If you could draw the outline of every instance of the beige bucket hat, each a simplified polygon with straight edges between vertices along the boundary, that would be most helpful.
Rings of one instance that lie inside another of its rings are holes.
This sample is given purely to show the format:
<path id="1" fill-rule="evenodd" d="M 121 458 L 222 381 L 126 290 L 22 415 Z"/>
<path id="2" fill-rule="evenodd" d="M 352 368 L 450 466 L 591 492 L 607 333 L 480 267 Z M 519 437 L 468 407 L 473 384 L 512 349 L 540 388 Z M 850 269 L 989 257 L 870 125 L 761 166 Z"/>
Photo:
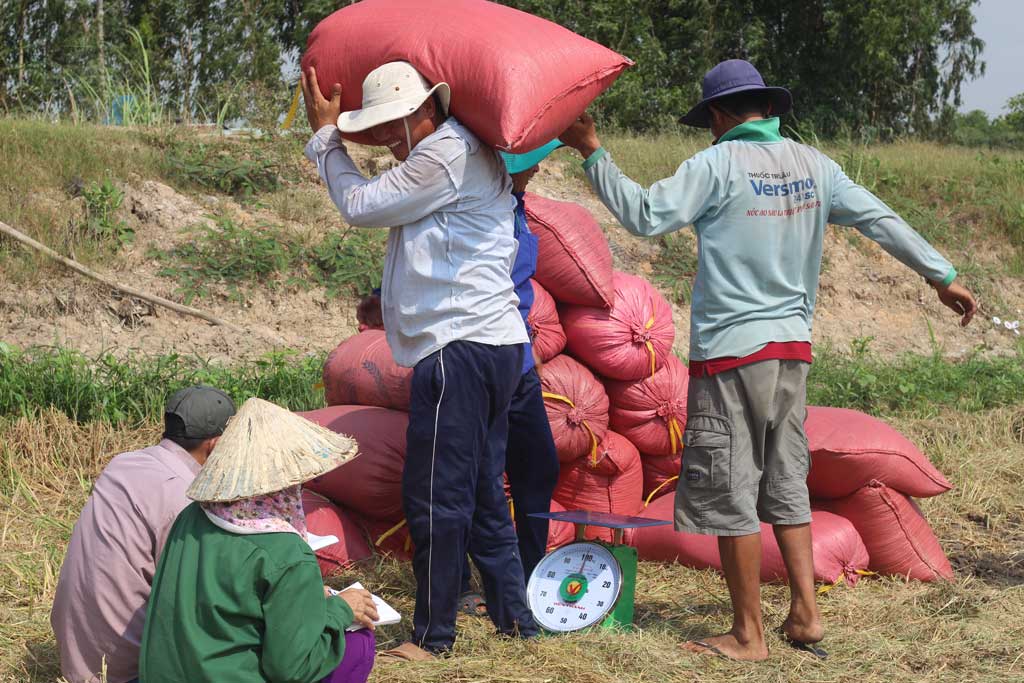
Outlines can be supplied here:
<path id="1" fill-rule="evenodd" d="M 187 492 L 188 497 L 199 502 L 227 502 L 274 492 L 308 481 L 349 461 L 357 455 L 358 445 L 354 439 L 334 432 L 272 403 L 256 398 L 249 398 L 229 422 L 205 464 Z"/>
<path id="2" fill-rule="evenodd" d="M 354 133 L 361 132 L 380 124 L 404 118 L 417 110 L 435 91 L 440 99 L 445 115 L 449 110 L 451 93 L 448 83 L 440 82 L 433 86 L 408 62 L 397 61 L 387 63 L 371 71 L 364 80 L 362 86 L 362 109 L 340 113 L 337 125 L 342 133 Z"/>

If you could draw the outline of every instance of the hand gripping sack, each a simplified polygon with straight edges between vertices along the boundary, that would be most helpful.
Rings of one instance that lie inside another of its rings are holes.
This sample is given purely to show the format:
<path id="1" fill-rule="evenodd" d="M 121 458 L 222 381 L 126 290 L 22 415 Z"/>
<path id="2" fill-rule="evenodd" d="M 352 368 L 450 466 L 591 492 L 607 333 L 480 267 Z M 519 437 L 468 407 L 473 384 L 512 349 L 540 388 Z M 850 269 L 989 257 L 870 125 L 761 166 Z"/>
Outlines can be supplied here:
<path id="1" fill-rule="evenodd" d="M 603 386 L 586 367 L 565 355 L 560 355 L 545 364 L 541 377 L 542 391 L 547 414 L 559 459 L 564 462 L 573 461 L 583 456 L 589 457 L 594 464 L 598 461 L 598 446 L 607 431 L 608 421 L 608 399 Z"/>
<path id="2" fill-rule="evenodd" d="M 642 278 L 615 271 L 613 279 L 615 294 L 614 304 L 610 310 L 579 306 L 566 306 L 560 312 L 560 319 L 566 333 L 568 352 L 601 375 L 615 380 L 636 380 L 653 376 L 659 368 L 664 367 L 672 355 L 672 345 L 675 334 L 671 308 L 662 295 Z"/>
<path id="3" fill-rule="evenodd" d="M 355 406 L 332 406 L 323 409 L 297 413 L 313 422 L 354 438 L 359 446 L 359 456 L 348 463 L 308 482 L 305 486 L 352 511 L 366 517 L 386 520 L 403 518 L 401 481 L 405 458 L 408 414 L 377 407 Z"/>
<path id="4" fill-rule="evenodd" d="M 527 322 L 530 329 L 532 346 L 543 362 L 549 361 L 564 350 L 566 343 L 565 333 L 560 323 L 555 302 L 549 293 L 535 280 L 531 280 L 534 294 L 534 301 L 529 311 Z"/>
<path id="5" fill-rule="evenodd" d="M 953 486 L 916 446 L 900 433 L 882 421 L 854 410 L 808 406 L 805 427 L 812 463 L 807 483 L 811 498 L 839 498 L 848 496 L 875 480 L 909 496 L 928 497 L 944 493 Z"/>
<path id="6" fill-rule="evenodd" d="M 868 552 L 853 525 L 842 517 L 822 511 L 813 511 L 811 524 L 815 581 L 832 584 L 843 581 L 854 585 L 866 569 L 868 564 Z M 638 528 L 634 542 L 641 560 L 674 562 L 697 569 L 713 568 L 722 571 L 717 536 L 675 532 L 672 526 Z M 787 574 L 780 550 L 770 525 L 762 523 L 760 535 L 762 545 L 761 582 L 786 581 Z M 670 521 L 674 519 L 674 496 L 662 496 L 650 504 L 641 514 L 645 517 Z"/>
<path id="7" fill-rule="evenodd" d="M 329 99 L 333 82 L 342 84 L 342 111 L 360 109 L 362 81 L 372 70 L 390 61 L 408 61 L 431 83 L 447 82 L 451 88 L 451 113 L 493 147 L 517 153 L 534 150 L 561 134 L 632 62 L 625 57 L 553 23 L 502 5 L 481 0 L 364 0 L 338 10 L 319 23 L 310 34 L 301 64 L 304 70 L 315 66 L 321 92 Z M 369 133 L 346 135 L 360 144 L 376 144 Z"/>
<path id="8" fill-rule="evenodd" d="M 644 477 L 644 499 L 646 503 L 661 497 L 676 490 L 681 466 L 681 454 L 673 456 L 653 456 L 641 454 L 641 460 Z"/>
<path id="9" fill-rule="evenodd" d="M 677 456 L 682 453 L 683 445 L 682 438 L 686 423 L 686 401 L 688 385 L 688 370 L 678 358 L 670 354 L 664 366 L 653 375 L 640 380 L 622 381 L 606 381 L 605 385 L 610 401 L 609 415 L 610 427 L 630 439 L 644 455 L 657 456 Z"/>
<path id="10" fill-rule="evenodd" d="M 376 406 L 408 411 L 411 388 L 412 369 L 400 367 L 395 362 L 383 330 L 367 330 L 345 340 L 329 354 L 323 369 L 323 380 L 327 405 L 353 405 Z"/>
<path id="11" fill-rule="evenodd" d="M 574 203 L 556 201 L 528 193 L 523 197 L 530 230 L 538 237 L 538 261 L 535 277 L 557 302 L 609 309 L 614 303 L 613 264 L 611 252 L 606 238 L 596 220 L 584 207 Z"/>
<path id="12" fill-rule="evenodd" d="M 323 576 L 326 577 L 347 567 L 356 562 L 369 558 L 371 554 L 365 535 L 357 523 L 344 511 L 320 495 L 303 487 L 302 502 L 308 531 L 319 536 L 334 536 L 338 538 L 338 542 L 316 550 L 315 554 Z"/>
<path id="13" fill-rule="evenodd" d="M 642 495 L 643 477 L 639 454 L 627 440 L 610 431 L 606 437 L 606 446 L 620 451 L 614 458 L 623 466 L 618 474 L 607 476 L 594 471 L 588 464 L 585 458 L 563 464 L 553 497 L 559 503 L 569 510 L 584 510 L 629 515 L 639 514 L 643 507 Z M 586 537 L 608 541 L 612 540 L 612 530 L 600 527 L 588 527 Z"/>
<path id="14" fill-rule="evenodd" d="M 815 501 L 815 505 L 823 507 L 848 519 L 859 532 L 870 555 L 870 569 L 881 574 L 900 576 L 925 581 L 953 578 L 953 570 L 934 533 L 917 505 L 908 497 L 875 480 L 852 495 L 841 499 Z"/>

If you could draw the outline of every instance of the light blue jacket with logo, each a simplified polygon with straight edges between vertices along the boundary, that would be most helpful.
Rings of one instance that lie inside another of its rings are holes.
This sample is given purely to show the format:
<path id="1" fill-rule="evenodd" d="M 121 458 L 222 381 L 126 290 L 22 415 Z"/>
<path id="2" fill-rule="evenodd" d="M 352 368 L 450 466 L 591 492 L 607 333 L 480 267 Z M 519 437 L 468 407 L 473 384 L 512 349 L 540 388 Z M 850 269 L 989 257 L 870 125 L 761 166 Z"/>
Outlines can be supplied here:
<path id="1" fill-rule="evenodd" d="M 601 200 L 628 231 L 639 236 L 659 236 L 692 225 L 698 240 L 698 268 L 693 289 L 691 315 L 690 360 L 746 356 L 763 348 L 768 342 L 811 341 L 811 331 L 822 256 L 824 230 L 829 223 L 854 227 L 901 262 L 931 281 L 948 284 L 957 276 L 954 267 L 879 198 L 847 177 L 838 164 L 816 149 L 780 136 L 778 118 L 750 121 L 732 129 L 713 146 L 684 161 L 675 174 L 645 189 L 624 175 L 602 147 L 583 163 L 586 174 Z"/>

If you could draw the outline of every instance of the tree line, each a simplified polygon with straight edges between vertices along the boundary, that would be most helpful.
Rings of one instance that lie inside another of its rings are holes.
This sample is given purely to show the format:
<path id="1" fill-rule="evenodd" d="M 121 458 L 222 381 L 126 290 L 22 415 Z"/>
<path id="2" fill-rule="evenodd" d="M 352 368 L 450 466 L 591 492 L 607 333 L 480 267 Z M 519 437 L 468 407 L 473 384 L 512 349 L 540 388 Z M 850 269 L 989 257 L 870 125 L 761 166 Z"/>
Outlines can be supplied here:
<path id="1" fill-rule="evenodd" d="M 739 57 L 755 62 L 770 83 L 790 87 L 798 104 L 789 124 L 797 130 L 827 136 L 848 133 L 885 137 L 909 133 L 931 135 L 954 129 L 963 84 L 984 72 L 983 43 L 974 33 L 973 0 L 504 0 L 507 4 L 552 20 L 631 57 L 637 62 L 595 106 L 604 124 L 637 131 L 666 129 L 699 97 L 701 75 L 720 59 Z M 310 31 L 321 19 L 350 0 L 9 0 L 0 7 L 0 111 L 67 113 L 80 102 L 106 101 L 113 86 L 133 78 L 144 82 L 165 112 L 180 120 L 206 120 L 247 113 L 262 96 L 268 109 L 280 112 L 291 95 L 286 66 L 295 64 Z"/>

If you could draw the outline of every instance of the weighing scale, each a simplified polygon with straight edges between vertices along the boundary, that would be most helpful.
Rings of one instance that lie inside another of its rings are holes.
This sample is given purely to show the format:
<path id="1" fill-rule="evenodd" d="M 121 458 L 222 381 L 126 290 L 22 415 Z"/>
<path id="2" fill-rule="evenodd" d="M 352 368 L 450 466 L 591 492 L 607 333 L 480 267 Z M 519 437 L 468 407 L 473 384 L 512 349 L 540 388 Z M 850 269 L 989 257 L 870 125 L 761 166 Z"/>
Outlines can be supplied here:
<path id="1" fill-rule="evenodd" d="M 668 525 L 669 521 L 589 511 L 564 511 L 533 514 L 529 516 L 576 524 L 576 540 L 553 550 L 543 557 L 531 575 L 527 586 L 528 602 L 535 620 L 544 630 L 560 633 L 575 631 L 599 624 L 602 628 L 628 630 L 632 628 L 634 612 L 635 587 L 638 561 L 636 548 L 622 544 L 624 529 Z M 613 542 L 585 541 L 584 536 L 587 525 L 613 528 Z"/>

